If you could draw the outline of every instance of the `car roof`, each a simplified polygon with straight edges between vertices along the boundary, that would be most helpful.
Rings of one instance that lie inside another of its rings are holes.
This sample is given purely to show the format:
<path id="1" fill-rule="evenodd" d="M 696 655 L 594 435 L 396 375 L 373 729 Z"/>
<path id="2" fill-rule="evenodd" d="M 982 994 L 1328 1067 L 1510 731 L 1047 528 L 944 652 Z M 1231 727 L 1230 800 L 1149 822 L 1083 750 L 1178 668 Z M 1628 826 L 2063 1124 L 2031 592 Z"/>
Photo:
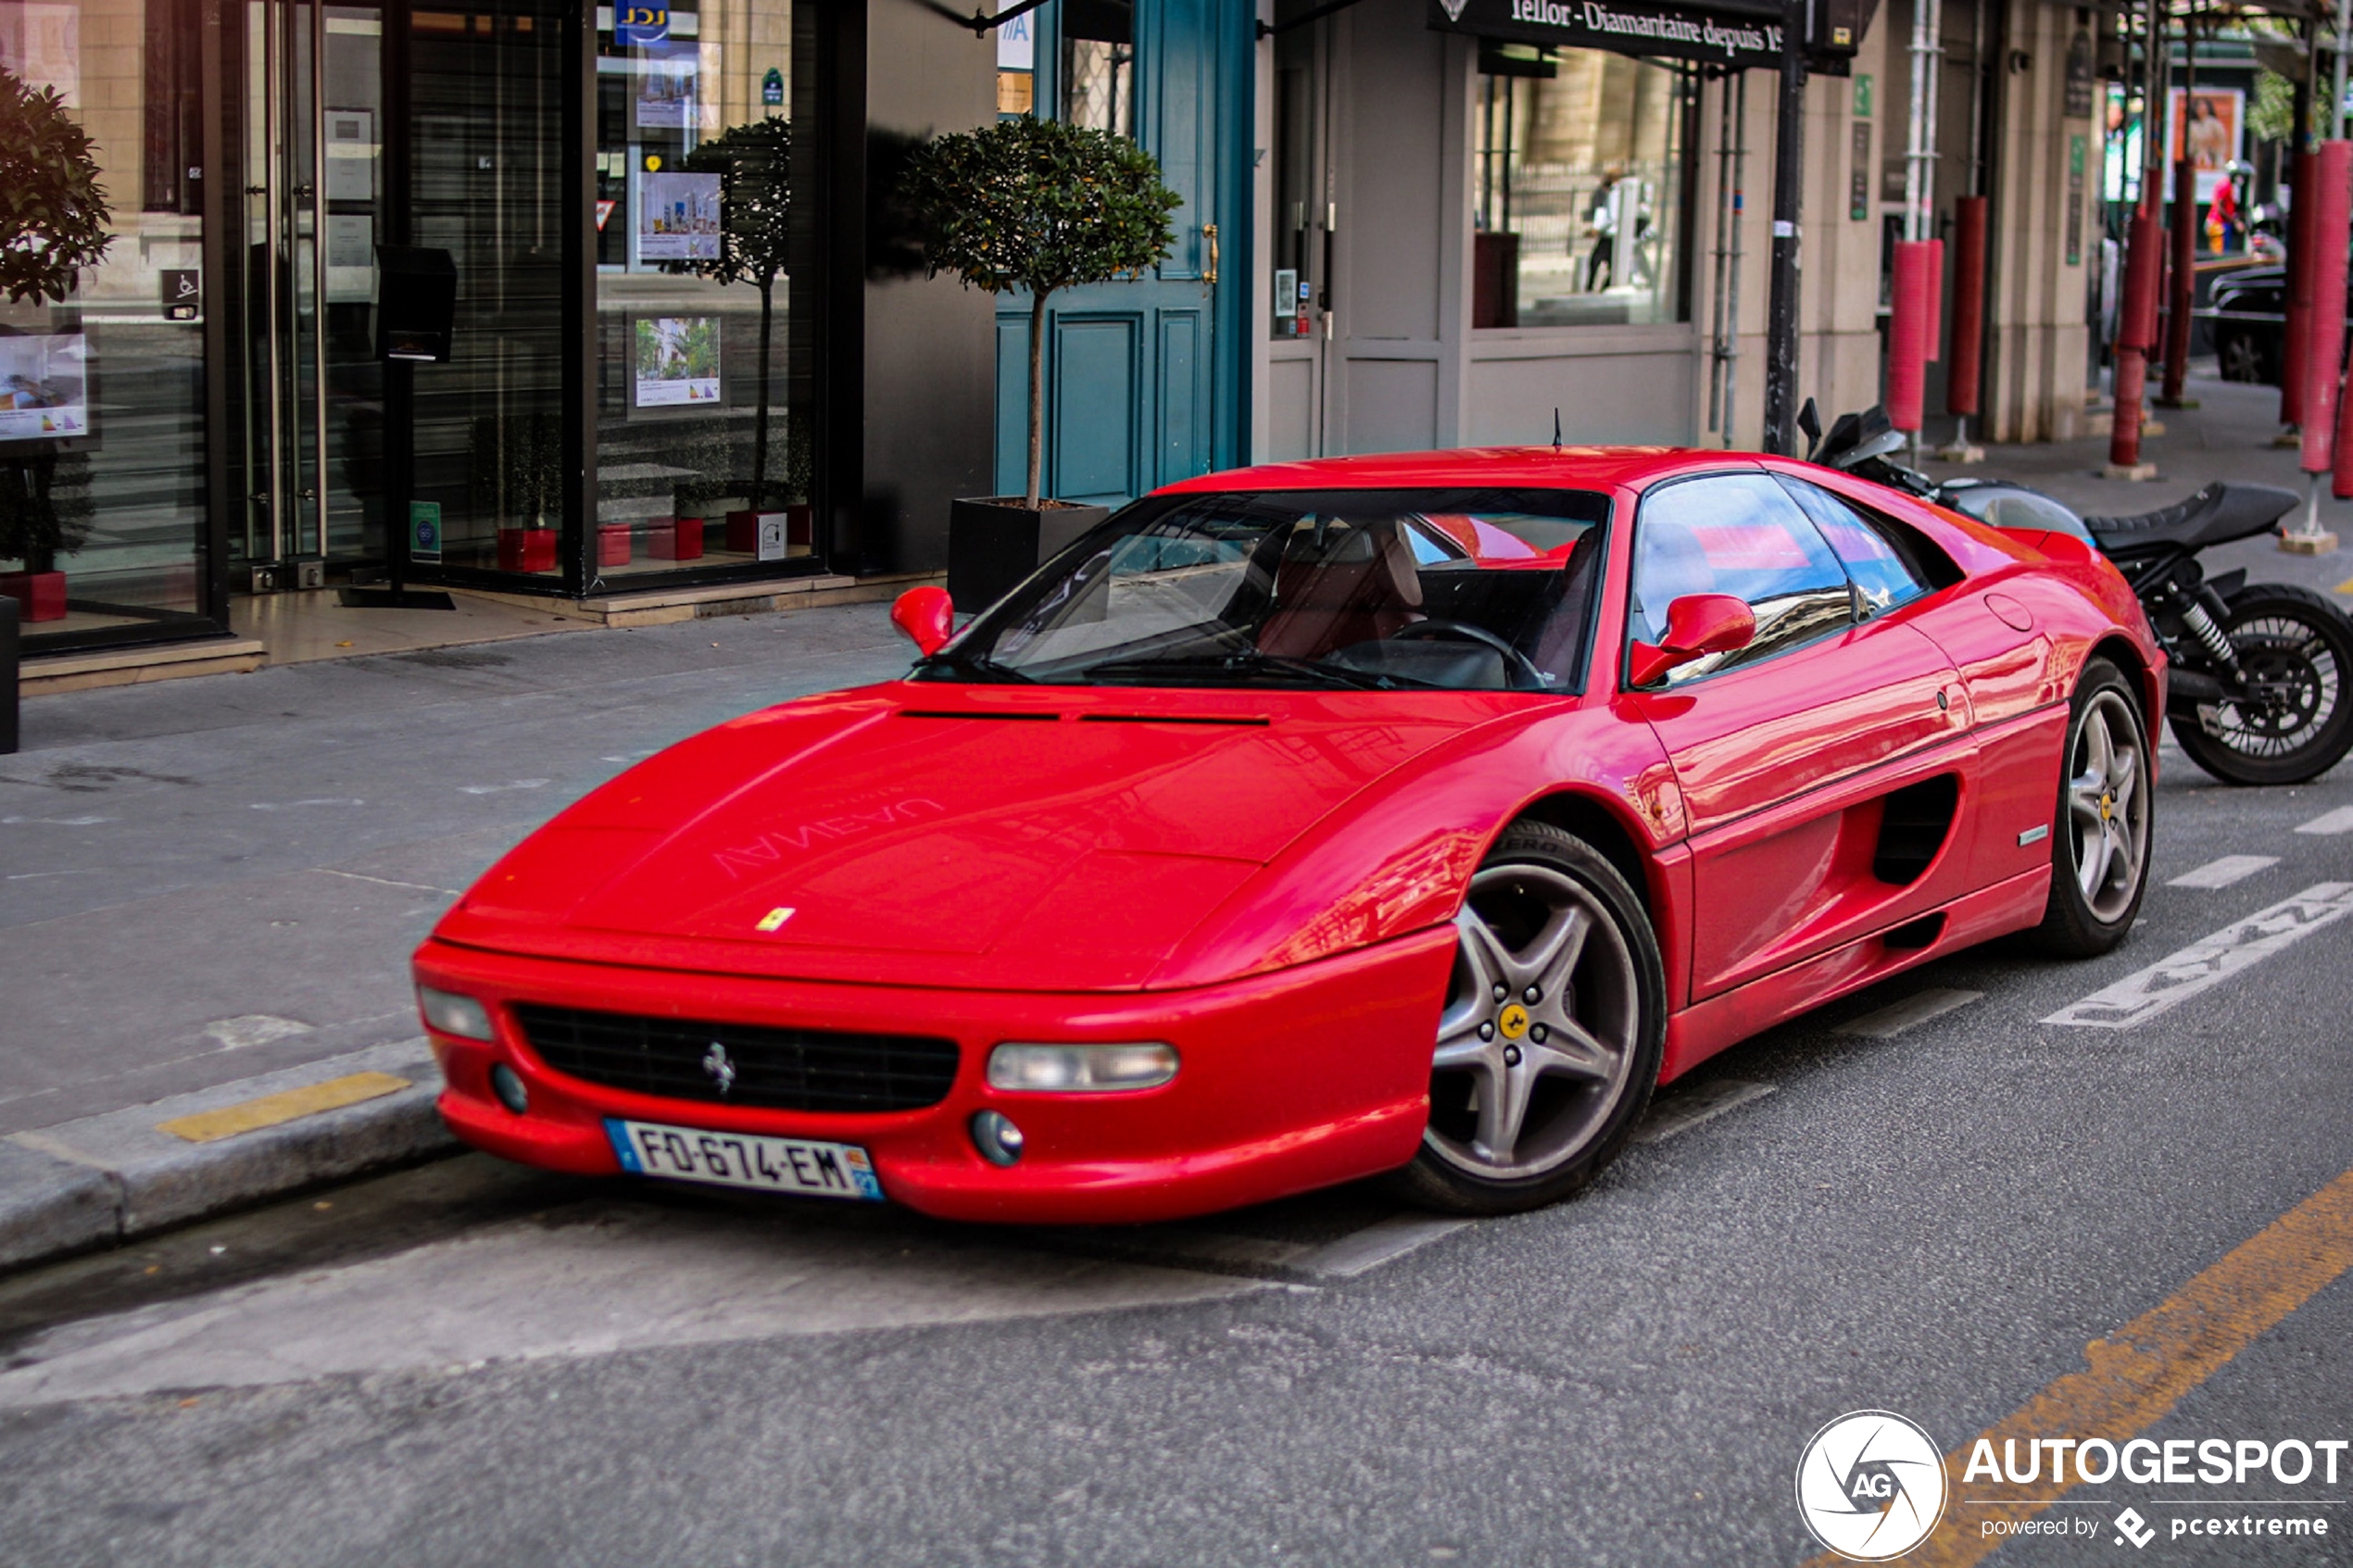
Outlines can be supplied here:
<path id="1" fill-rule="evenodd" d="M 1663 446 L 1495 446 L 1371 455 L 1272 463 L 1204 475 L 1162 487 L 1156 494 L 1245 491 L 1418 488 L 1428 486 L 1491 485 L 1579 489 L 1639 488 L 1655 479 L 1690 470 L 1757 467 L 1756 454 Z"/>

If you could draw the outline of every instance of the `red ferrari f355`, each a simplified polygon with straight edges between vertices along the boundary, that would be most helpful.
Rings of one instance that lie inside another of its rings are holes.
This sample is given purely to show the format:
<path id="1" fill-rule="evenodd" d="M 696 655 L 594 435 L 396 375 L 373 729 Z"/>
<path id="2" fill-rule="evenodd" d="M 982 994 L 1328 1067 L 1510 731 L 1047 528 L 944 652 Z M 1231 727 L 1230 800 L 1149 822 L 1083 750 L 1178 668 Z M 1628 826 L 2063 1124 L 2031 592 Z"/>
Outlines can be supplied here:
<path id="1" fill-rule="evenodd" d="M 530 1164 L 901 1203 L 938 1216 L 1033 1222 L 1148 1221 L 1214 1210 L 1385 1173 L 1424 1204 L 1484 1214 L 1549 1203 L 1588 1183 L 1623 1144 L 1656 1086 L 1776 1022 L 1944 953 L 2016 931 L 2063 955 L 2105 952 L 2129 931 L 2145 888 L 2163 658 L 2123 580 L 2070 536 L 2005 533 L 1869 483 L 1792 460 L 1686 451 L 1537 447 L 1276 464 L 1175 484 L 1122 510 L 957 632 L 944 590 L 915 589 L 893 612 L 924 654 L 905 679 L 750 712 L 636 765 L 556 817 L 482 877 L 415 956 L 422 1007 L 448 1081 L 441 1110 L 464 1140 Z"/>

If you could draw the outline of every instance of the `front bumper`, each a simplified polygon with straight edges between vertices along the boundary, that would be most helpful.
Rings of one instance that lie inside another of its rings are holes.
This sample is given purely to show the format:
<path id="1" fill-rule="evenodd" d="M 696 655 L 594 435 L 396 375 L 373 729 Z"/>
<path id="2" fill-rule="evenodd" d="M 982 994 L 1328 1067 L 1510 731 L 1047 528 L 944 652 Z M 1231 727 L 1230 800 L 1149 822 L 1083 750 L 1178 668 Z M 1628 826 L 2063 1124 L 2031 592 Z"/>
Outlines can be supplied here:
<path id="1" fill-rule="evenodd" d="M 480 997 L 493 1012 L 495 1041 L 432 1035 L 447 1084 L 438 1104 L 452 1131 L 472 1146 L 527 1164 L 582 1173 L 616 1173 L 620 1168 L 603 1124 L 607 1116 L 856 1144 L 869 1150 L 887 1198 L 943 1218 L 1027 1223 L 1130 1223 L 1176 1218 L 1255 1203 L 1397 1168 L 1414 1157 L 1426 1122 L 1430 1054 L 1456 940 L 1443 925 L 1374 947 L 1225 985 L 1169 993 L 1005 993 L 786 981 L 625 968 L 522 957 L 428 940 L 414 960 L 419 983 Z M 942 1102 L 921 1110 L 864 1114 L 777 1110 L 630 1093 L 551 1070 L 530 1047 L 510 1010 L 523 1001 L 611 1012 L 954 1038 L 961 1053 L 955 1079 Z M 1093 1094 L 1013 1093 L 989 1088 L 983 1074 L 989 1047 L 1007 1039 L 1056 1042 L 1160 1040 L 1176 1047 L 1181 1065 L 1174 1081 L 1152 1089 Z M 967 1133 L 971 1116 L 987 1108 L 1011 1117 L 1026 1136 L 1021 1162 L 1004 1169 L 982 1160 Z M 529 1087 L 528 1113 L 512 1114 L 491 1094 L 490 1068 L 503 1060 Z"/>

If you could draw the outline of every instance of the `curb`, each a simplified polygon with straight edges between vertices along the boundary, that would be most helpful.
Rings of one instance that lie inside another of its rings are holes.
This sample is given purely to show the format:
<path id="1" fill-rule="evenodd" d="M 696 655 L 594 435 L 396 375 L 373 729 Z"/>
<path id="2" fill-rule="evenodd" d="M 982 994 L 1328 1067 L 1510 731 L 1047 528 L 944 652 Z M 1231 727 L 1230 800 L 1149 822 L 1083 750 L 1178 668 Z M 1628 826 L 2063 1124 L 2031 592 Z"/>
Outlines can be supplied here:
<path id="1" fill-rule="evenodd" d="M 434 1106 L 443 1079 L 421 1035 L 144 1105 L 0 1138 L 0 1268 L 18 1268 L 120 1242 L 140 1235 L 378 1167 L 458 1151 Z M 321 1089 L 359 1074 L 386 1074 L 399 1085 L 356 1102 L 303 1112 L 197 1143 L 161 1130 L 160 1124 L 251 1106 L 258 1100 Z"/>

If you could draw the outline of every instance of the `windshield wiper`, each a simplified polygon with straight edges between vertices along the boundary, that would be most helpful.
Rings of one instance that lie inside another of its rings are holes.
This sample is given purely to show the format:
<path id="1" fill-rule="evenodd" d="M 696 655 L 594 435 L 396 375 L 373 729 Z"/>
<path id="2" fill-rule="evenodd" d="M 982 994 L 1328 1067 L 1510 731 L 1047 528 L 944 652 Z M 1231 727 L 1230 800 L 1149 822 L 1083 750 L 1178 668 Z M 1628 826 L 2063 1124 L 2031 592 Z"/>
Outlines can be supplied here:
<path id="1" fill-rule="evenodd" d="M 1164 676 L 1197 679 L 1224 677 L 1245 683 L 1254 676 L 1272 674 L 1309 681 L 1321 685 L 1352 690 L 1389 690 L 1407 687 L 1430 688 L 1433 683 L 1252 651 L 1239 651 L 1231 654 L 1184 658 L 1148 658 L 1108 661 L 1087 667 L 1083 673 L 1091 683 L 1108 675 Z"/>
<path id="2" fill-rule="evenodd" d="M 979 654 L 958 651 L 942 651 L 917 659 L 914 669 L 919 672 L 950 671 L 976 681 L 1007 684 L 1038 684 L 1033 676 Z"/>

